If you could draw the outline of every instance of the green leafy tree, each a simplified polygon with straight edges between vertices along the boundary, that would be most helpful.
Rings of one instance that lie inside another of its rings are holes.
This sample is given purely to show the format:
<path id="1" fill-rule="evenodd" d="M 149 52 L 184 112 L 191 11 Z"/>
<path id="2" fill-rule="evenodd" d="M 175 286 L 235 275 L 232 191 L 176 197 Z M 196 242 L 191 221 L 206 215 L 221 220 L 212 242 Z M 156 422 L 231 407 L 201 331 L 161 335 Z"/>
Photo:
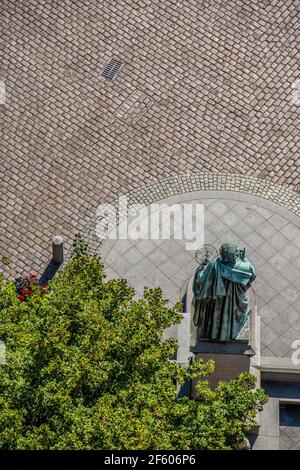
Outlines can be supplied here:
<path id="1" fill-rule="evenodd" d="M 168 307 L 159 289 L 146 290 L 141 300 L 134 300 L 134 293 L 125 280 L 110 280 L 105 282 L 102 264 L 97 256 L 87 256 L 86 248 L 81 243 L 81 249 L 55 278 L 46 290 L 32 285 L 33 293 L 22 301 L 17 294 L 14 283 L 1 281 L 0 294 L 0 339 L 6 343 L 6 364 L 0 365 L 0 449 L 227 449 L 231 449 L 243 442 L 245 430 L 254 423 L 256 412 L 266 400 L 263 390 L 255 390 L 255 380 L 250 374 L 243 374 L 229 383 L 220 383 L 215 391 L 210 390 L 207 380 L 199 380 L 197 387 L 199 400 L 178 397 L 175 381 L 182 384 L 188 380 L 206 376 L 213 371 L 213 362 L 194 361 L 187 369 L 171 360 L 177 347 L 174 340 L 162 340 L 163 329 L 181 320 L 180 306 Z"/>

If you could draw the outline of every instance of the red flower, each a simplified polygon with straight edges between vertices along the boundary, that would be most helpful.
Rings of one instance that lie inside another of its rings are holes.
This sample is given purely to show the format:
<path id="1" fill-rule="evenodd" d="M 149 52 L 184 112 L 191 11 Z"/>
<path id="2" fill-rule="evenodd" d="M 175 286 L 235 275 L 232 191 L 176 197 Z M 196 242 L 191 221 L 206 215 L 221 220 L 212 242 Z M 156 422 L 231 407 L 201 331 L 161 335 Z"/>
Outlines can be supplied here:
<path id="1" fill-rule="evenodd" d="M 25 296 L 24 295 L 20 295 L 19 298 L 20 301 L 24 301 L 25 300 Z"/>
<path id="2" fill-rule="evenodd" d="M 47 284 L 45 283 L 43 284 L 42 285 L 43 290 L 44 289 L 47 288 Z"/>

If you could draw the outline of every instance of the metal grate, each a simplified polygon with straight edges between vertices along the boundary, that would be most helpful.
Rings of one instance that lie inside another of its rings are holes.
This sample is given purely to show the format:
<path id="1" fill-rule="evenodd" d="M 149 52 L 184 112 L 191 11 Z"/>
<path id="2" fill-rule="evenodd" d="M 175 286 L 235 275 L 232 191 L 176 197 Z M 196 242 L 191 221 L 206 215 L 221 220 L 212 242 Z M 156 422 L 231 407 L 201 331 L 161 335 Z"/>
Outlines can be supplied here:
<path id="1" fill-rule="evenodd" d="M 116 59 L 112 58 L 105 64 L 105 65 L 102 71 L 101 75 L 110 80 L 111 80 L 115 79 L 123 67 L 124 64 L 120 61 Z"/>

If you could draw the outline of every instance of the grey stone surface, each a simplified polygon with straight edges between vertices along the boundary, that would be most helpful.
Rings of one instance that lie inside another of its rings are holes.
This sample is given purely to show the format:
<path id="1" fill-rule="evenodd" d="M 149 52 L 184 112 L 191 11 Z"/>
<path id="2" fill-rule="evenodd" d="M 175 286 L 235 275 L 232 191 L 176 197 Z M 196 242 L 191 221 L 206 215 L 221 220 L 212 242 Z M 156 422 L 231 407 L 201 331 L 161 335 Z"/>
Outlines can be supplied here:
<path id="1" fill-rule="evenodd" d="M 254 295 L 258 308 L 258 313 L 261 317 L 261 353 L 266 356 L 289 357 L 293 351 L 292 344 L 295 339 L 300 339 L 300 314 L 299 305 L 300 283 L 300 271 L 293 262 L 293 255 L 297 248 L 295 243 L 300 237 L 300 219 L 291 217 L 289 211 L 279 210 L 278 206 L 268 202 L 268 208 L 261 198 L 252 199 L 250 204 L 239 194 L 226 193 L 220 199 L 215 192 L 210 198 L 202 191 L 197 199 L 197 193 L 178 196 L 164 200 L 171 203 L 190 202 L 202 202 L 205 207 L 205 241 L 211 243 L 218 249 L 223 242 L 230 241 L 237 243 L 240 248 L 247 247 L 247 256 L 257 269 L 257 278 L 253 285 Z M 108 272 L 118 276 L 124 276 L 137 291 L 137 296 L 143 293 L 143 286 L 161 287 L 164 295 L 172 304 L 179 301 L 183 285 L 193 274 L 197 265 L 194 256 L 194 251 L 185 251 L 185 240 L 162 240 L 158 241 L 146 240 L 131 241 L 117 240 L 106 255 L 105 262 Z M 259 221 L 255 228 L 251 227 L 251 234 L 245 234 L 250 212 L 252 215 L 252 221 Z M 285 245 L 276 245 L 275 241 L 285 228 Z M 293 233 L 293 239 L 286 237 L 286 233 Z M 112 241 L 104 241 L 103 246 L 104 250 L 107 243 Z M 260 227 L 269 228 L 266 232 Z"/>
<path id="2" fill-rule="evenodd" d="M 278 399 L 274 398 L 270 398 L 263 410 L 260 414 L 260 424 L 259 431 L 257 436 L 250 436 L 250 441 L 252 445 L 253 450 L 278 450 L 280 445 L 279 414 L 279 403 Z"/>
<path id="3" fill-rule="evenodd" d="M 256 439 L 256 436 L 253 440 L 249 439 L 252 445 L 252 449 L 257 451 L 261 450 L 265 451 L 266 450 L 279 450 L 280 446 L 279 440 L 280 438 L 279 437 L 269 436 L 258 436 Z"/>
<path id="4" fill-rule="evenodd" d="M 271 397 L 268 402 L 264 407 L 264 409 L 261 414 L 260 435 L 278 437 L 279 435 L 279 404 L 277 399 Z"/>

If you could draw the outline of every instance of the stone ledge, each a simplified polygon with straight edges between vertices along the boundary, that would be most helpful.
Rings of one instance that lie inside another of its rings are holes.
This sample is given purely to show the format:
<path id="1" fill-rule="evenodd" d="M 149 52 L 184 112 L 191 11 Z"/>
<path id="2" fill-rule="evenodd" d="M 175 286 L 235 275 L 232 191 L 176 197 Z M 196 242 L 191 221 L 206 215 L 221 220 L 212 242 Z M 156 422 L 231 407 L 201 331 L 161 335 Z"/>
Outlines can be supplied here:
<path id="1" fill-rule="evenodd" d="M 290 374 L 300 374 L 300 364 L 296 365 L 293 363 L 291 358 L 270 357 L 266 356 L 261 356 L 261 362 L 260 366 L 261 372 L 287 373 Z"/>
<path id="2" fill-rule="evenodd" d="M 260 371 L 262 376 L 262 380 L 272 381 L 299 382 L 300 380 L 300 364 L 294 365 L 291 358 L 271 357 L 266 356 L 261 358 Z"/>

